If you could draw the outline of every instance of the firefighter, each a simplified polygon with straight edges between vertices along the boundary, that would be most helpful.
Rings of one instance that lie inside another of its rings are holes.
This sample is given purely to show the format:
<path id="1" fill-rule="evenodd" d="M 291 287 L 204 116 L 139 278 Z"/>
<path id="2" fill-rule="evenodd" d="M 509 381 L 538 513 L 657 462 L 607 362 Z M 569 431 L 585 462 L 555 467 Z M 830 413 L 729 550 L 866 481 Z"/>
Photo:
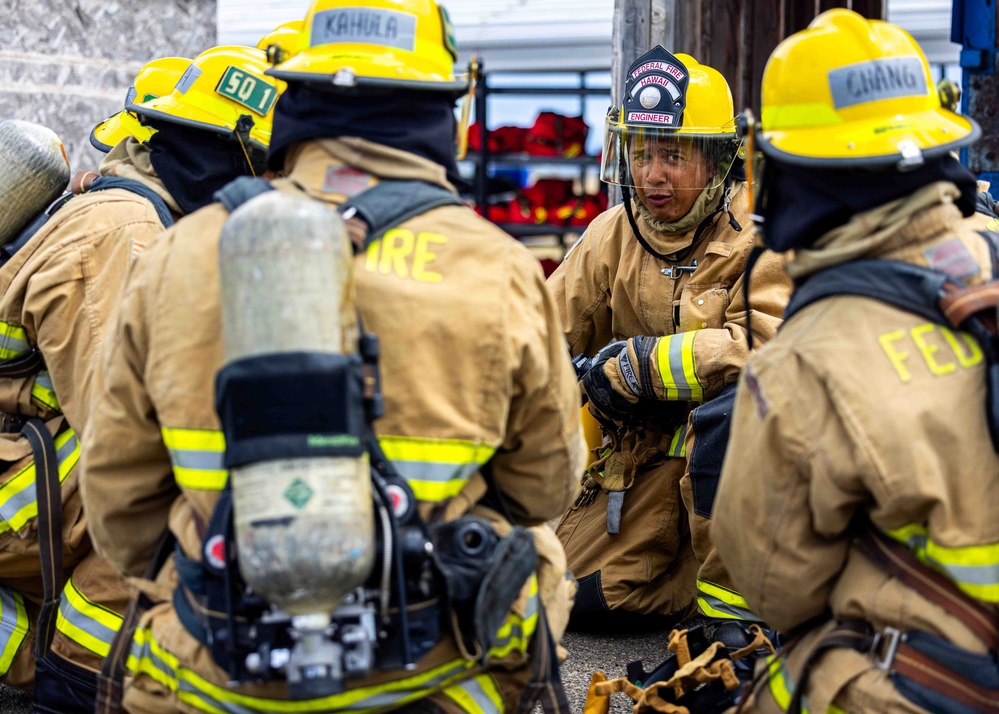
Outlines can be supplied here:
<path id="1" fill-rule="evenodd" d="M 896 26 L 835 8 L 777 46 L 763 73 L 761 126 L 756 136 L 765 160 L 757 210 L 765 243 L 772 251 L 794 251 L 787 267 L 796 284 L 781 333 L 750 359 L 740 379 L 728 453 L 715 506 L 712 537 L 731 577 L 754 611 L 781 630 L 799 635 L 760 672 L 764 679 L 743 711 L 957 712 L 994 710 L 999 690 L 996 656 L 999 615 L 999 473 L 995 325 L 996 234 L 977 231 L 967 220 L 976 207 L 976 179 L 950 153 L 981 135 L 977 123 L 942 106 L 926 58 L 911 36 Z"/>
<path id="2" fill-rule="evenodd" d="M 623 105 L 612 109 L 607 118 L 601 179 L 621 186 L 625 202 L 597 217 L 549 280 L 572 354 L 587 356 L 582 382 L 591 410 L 603 421 L 605 442 L 584 475 L 578 499 L 564 515 L 557 530 L 579 584 L 572 621 L 582 627 L 670 626 L 696 611 L 695 601 L 709 617 L 755 620 L 713 554 L 708 532 L 716 473 L 691 471 L 691 411 L 733 385 L 749 353 L 742 274 L 754 240 L 730 90 L 722 74 L 687 55 L 672 55 L 660 46 L 638 59 L 629 70 Z M 752 329 L 758 344 L 774 335 L 790 290 L 781 260 L 770 255 L 754 272 Z M 720 465 L 725 439 L 711 439 L 713 459 Z"/>
<path id="3" fill-rule="evenodd" d="M 118 140 L 97 172 L 78 177 L 71 192 L 49 208 L 36 223 L 0 249 L 0 320 L 5 338 L 4 392 L 5 431 L 24 434 L 13 442 L 14 465 L 4 475 L 5 503 L 32 517 L 6 521 L 29 538 L 16 537 L 0 551 L 0 560 L 10 559 L 4 594 L 17 601 L 17 626 L 5 631 L 3 666 L 13 667 L 12 658 L 31 658 L 30 639 L 20 617 L 44 602 L 56 602 L 39 619 L 33 712 L 93 712 L 97 675 L 128 601 L 129 587 L 89 546 L 76 471 L 97 380 L 100 346 L 135 256 L 172 222 L 210 200 L 211 189 L 254 170 L 248 157 L 264 157 L 269 131 L 269 114 L 224 96 L 208 97 L 228 70 L 262 74 L 267 67 L 263 52 L 246 48 L 216 48 L 191 61 L 188 74 L 173 58 L 146 66 L 138 75 L 126 107 L 130 114 L 111 128 L 105 121 L 93 135 Z M 26 468 L 34 468 L 38 484 L 49 475 L 61 490 L 61 514 L 58 495 L 48 501 L 41 486 L 22 482 Z M 196 175 L 204 195 L 190 190 L 191 166 L 206 168 Z M 252 118 L 239 135 L 236 125 L 244 115 Z M 138 116 L 151 117 L 148 127 L 138 126 Z M 167 94 L 153 101 L 149 88 Z M 24 563 L 26 552 L 35 559 L 30 568 Z"/>
<path id="4" fill-rule="evenodd" d="M 130 712 L 323 712 L 355 707 L 377 712 L 411 704 L 417 711 L 505 712 L 532 706 L 539 689 L 553 691 L 552 652 L 569 616 L 569 583 L 562 549 L 546 522 L 562 512 L 572 495 L 571 474 L 586 458 L 578 416 L 578 390 L 542 273 L 528 251 L 461 203 L 454 192 L 456 123 L 453 103 L 468 90 L 468 79 L 454 76 L 454 36 L 445 10 L 431 0 L 315 0 L 305 17 L 302 48 L 269 71 L 289 84 L 277 107 L 268 165 L 287 174 L 267 187 L 331 207 L 362 200 L 384 184 L 407 180 L 412 191 L 433 192 L 439 202 L 368 237 L 367 223 L 349 221 L 359 245 L 371 242 L 353 261 L 360 321 L 379 338 L 384 415 L 373 424 L 380 448 L 409 486 L 428 527 L 476 514 L 504 534 L 515 525 L 530 527 L 538 557 L 537 576 L 516 583 L 514 607 L 499 614 L 498 644 L 476 654 L 453 634 L 451 612 L 441 612 L 442 635 L 413 667 L 393 666 L 345 683 L 346 691 L 290 700 L 290 684 L 279 680 L 236 683 L 219 661 L 215 625 L 240 627 L 208 608 L 208 568 L 224 569 L 228 550 L 213 547 L 218 505 L 227 494 L 226 446 L 215 404 L 215 375 L 223 365 L 218 238 L 244 184 L 228 186 L 217 203 L 181 221 L 146 251 L 131 274 L 108 360 L 106 386 L 96 406 L 85 456 L 84 496 L 95 546 L 123 575 L 149 578 L 141 588 L 156 604 L 143 613 L 124 652 L 128 659 L 123 706 Z M 169 530 L 178 543 L 163 567 L 148 572 L 158 544 Z M 247 419 L 263 418 L 265 403 L 257 402 L 246 410 Z"/>

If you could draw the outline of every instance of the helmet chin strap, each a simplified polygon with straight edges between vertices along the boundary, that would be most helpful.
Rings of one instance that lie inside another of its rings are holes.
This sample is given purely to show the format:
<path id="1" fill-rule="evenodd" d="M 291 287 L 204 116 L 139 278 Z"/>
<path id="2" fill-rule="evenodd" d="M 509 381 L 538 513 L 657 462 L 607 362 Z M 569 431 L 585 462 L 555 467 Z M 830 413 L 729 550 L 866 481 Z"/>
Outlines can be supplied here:
<path id="1" fill-rule="evenodd" d="M 702 234 L 712 223 L 716 215 L 721 212 L 727 213 L 729 217 L 729 223 L 734 230 L 741 231 L 741 226 L 730 209 L 732 186 L 731 179 L 726 179 L 727 186 L 717 208 L 705 217 L 698 226 L 691 242 L 691 246 L 695 245 Z M 654 257 L 665 262 L 673 262 L 677 258 L 670 258 L 654 249 L 641 233 L 631 205 L 632 199 L 630 187 L 622 181 L 621 187 L 625 210 L 629 223 L 636 238 L 645 251 Z"/>
<path id="2" fill-rule="evenodd" d="M 665 255 L 654 250 L 644 237 L 639 228 L 631 205 L 632 201 L 630 187 L 622 184 L 621 189 L 624 202 L 625 211 L 630 225 L 636 238 L 640 244 L 649 254 L 658 259 L 665 262 L 670 262 L 670 259 Z"/>

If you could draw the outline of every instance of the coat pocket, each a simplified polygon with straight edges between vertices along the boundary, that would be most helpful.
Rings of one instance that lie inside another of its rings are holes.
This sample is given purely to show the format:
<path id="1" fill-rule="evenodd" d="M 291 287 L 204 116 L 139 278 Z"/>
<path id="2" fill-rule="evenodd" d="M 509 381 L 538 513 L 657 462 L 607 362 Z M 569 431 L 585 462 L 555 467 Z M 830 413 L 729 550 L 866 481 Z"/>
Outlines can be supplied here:
<path id="1" fill-rule="evenodd" d="M 680 318 L 678 332 L 683 332 L 707 328 L 720 328 L 724 324 L 726 311 L 729 304 L 729 295 L 727 290 L 719 287 L 688 284 L 683 289 L 680 302 Z"/>

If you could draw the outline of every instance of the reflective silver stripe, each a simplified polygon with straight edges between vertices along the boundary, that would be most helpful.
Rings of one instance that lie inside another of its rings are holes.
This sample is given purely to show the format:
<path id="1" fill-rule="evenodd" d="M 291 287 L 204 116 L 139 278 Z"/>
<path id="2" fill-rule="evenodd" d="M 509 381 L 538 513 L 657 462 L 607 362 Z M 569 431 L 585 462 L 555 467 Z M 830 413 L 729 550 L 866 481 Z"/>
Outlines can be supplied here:
<path id="1" fill-rule="evenodd" d="M 687 423 L 685 423 L 675 429 L 667 455 L 671 457 L 685 457 L 685 442 L 687 430 Z"/>
<path id="2" fill-rule="evenodd" d="M 36 483 L 34 479 L 23 490 L 10 496 L 7 500 L 0 505 L 0 518 L 10 523 L 23 508 L 37 501 L 37 494 Z M 57 452 L 57 460 L 60 465 L 72 454 L 77 447 L 77 438 L 74 433 Z"/>
<path id="3" fill-rule="evenodd" d="M 29 628 L 27 614 L 20 596 L 15 592 L 6 588 L 0 587 L 0 675 L 7 674 L 17 654 L 27 635 Z"/>
<path id="4" fill-rule="evenodd" d="M 78 609 L 71 601 L 71 597 L 76 597 L 85 602 L 85 598 L 70 580 L 64 589 L 59 608 L 60 613 L 71 625 L 108 647 L 105 651 L 95 643 L 88 643 L 74 633 L 63 628 L 59 628 L 64 634 L 75 642 L 89 650 L 104 657 L 109 651 L 117 630 L 102 623 Z M 107 612 L 104 616 L 111 616 L 120 619 L 119 615 Z M 88 607 L 101 608 L 97 604 L 87 603 Z M 71 589 L 75 592 L 67 593 Z"/>
<path id="5" fill-rule="evenodd" d="M 725 602 L 715 597 L 699 592 L 697 598 L 698 605 L 704 615 L 711 617 L 717 617 L 719 614 L 726 615 L 734 619 L 759 622 L 760 618 L 751 611 Z"/>
<path id="6" fill-rule="evenodd" d="M 174 467 L 196 470 L 224 470 L 224 452 L 212 451 L 200 451 L 181 449 L 168 449 Z"/>
<path id="7" fill-rule="evenodd" d="M 693 392 L 686 378 L 683 361 L 683 333 L 676 335 L 670 336 L 669 353 L 669 367 L 679 398 L 689 400 L 693 398 Z"/>
<path id="8" fill-rule="evenodd" d="M 53 384 L 51 378 L 51 374 L 47 371 L 40 371 L 35 377 L 35 383 L 40 385 L 48 390 L 53 391 Z"/>
<path id="9" fill-rule="evenodd" d="M 466 480 L 481 468 L 481 464 L 473 463 L 459 464 L 447 463 L 392 460 L 392 464 L 407 481 L 427 481 L 445 483 L 455 480 Z"/>
<path id="10" fill-rule="evenodd" d="M 934 549 L 941 550 L 925 533 L 911 534 L 902 542 L 918 557 L 923 560 L 946 573 L 955 583 L 977 586 L 995 587 L 999 582 L 999 563 L 995 563 L 976 565 L 965 565 L 953 563 L 945 563 L 931 554 Z M 989 547 L 984 545 L 983 550 Z"/>
<path id="11" fill-rule="evenodd" d="M 495 703 L 483 687 L 479 677 L 475 677 L 461 682 L 448 688 L 444 693 L 447 695 L 449 691 L 456 688 L 464 691 L 474 702 L 482 714 L 503 714 L 502 708 L 498 708 Z"/>
<path id="12" fill-rule="evenodd" d="M 0 350 L 9 350 L 12 354 L 11 358 L 18 356 L 27 352 L 31 349 L 30 344 L 25 340 L 14 337 L 8 333 L 4 333 L 0 332 Z"/>
<path id="13" fill-rule="evenodd" d="M 529 620 L 533 617 L 538 614 L 539 608 L 539 596 L 536 592 L 534 595 L 530 595 L 528 598 L 525 609 L 525 613 L 523 619 L 525 622 Z"/>
<path id="14" fill-rule="evenodd" d="M 290 701 L 253 697 L 230 691 L 224 686 L 211 684 L 187 668 L 181 668 L 183 677 L 178 677 L 178 671 L 152 650 L 151 631 L 138 629 L 132 643 L 129 666 L 135 676 L 145 675 L 184 695 L 183 700 L 189 705 L 208 712 L 224 712 L 228 714 L 270 714 L 276 711 L 291 711 L 316 714 L 333 711 L 369 711 L 376 708 L 387 708 L 420 698 L 441 687 L 466 671 L 468 667 L 461 659 L 448 664 L 435 675 L 420 679 L 418 683 L 393 690 L 377 692 L 367 697 L 354 700 L 351 691 L 338 695 L 294 702 L 294 710 L 286 706 Z M 390 688 L 398 682 L 385 682 L 382 686 Z M 149 666 L 157 671 L 157 676 L 149 673 Z"/>

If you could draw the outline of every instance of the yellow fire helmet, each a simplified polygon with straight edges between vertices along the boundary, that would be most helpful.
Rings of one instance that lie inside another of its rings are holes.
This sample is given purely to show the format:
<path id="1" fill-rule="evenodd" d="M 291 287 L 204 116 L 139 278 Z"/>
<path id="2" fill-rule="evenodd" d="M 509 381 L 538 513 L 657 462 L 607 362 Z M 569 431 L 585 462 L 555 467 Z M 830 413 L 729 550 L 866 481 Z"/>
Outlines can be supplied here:
<path id="1" fill-rule="evenodd" d="M 265 36 L 257 43 L 256 48 L 265 52 L 271 64 L 277 64 L 297 54 L 304 20 L 292 20 L 281 24 Z"/>
<path id="2" fill-rule="evenodd" d="M 468 78 L 453 74 L 457 53 L 452 25 L 445 9 L 433 0 L 314 0 L 306 16 L 298 53 L 269 70 L 268 74 L 287 81 L 315 82 L 342 89 L 389 87 L 460 94 L 468 87 Z"/>
<path id="3" fill-rule="evenodd" d="M 127 92 L 124 106 L 135 103 L 141 103 L 170 93 L 179 79 L 190 64 L 192 60 L 176 57 L 166 57 L 152 60 L 141 68 Z M 128 110 L 124 109 L 97 125 L 90 134 L 90 143 L 97 149 L 105 153 L 109 152 L 113 147 L 129 136 L 133 136 L 140 142 L 147 142 L 154 131 L 149 127 L 142 126 L 137 117 Z"/>
<path id="4" fill-rule="evenodd" d="M 939 156 L 976 140 L 981 130 L 974 121 L 943 108 L 923 52 L 907 32 L 893 24 L 865 18 L 847 9 L 832 9 L 817 16 L 806 29 L 787 38 L 773 51 L 764 71 L 761 94 L 761 129 L 756 138 L 764 155 L 793 164 L 832 169 L 852 167 L 893 167 L 903 170 L 921 165 L 926 157 Z"/>
<path id="5" fill-rule="evenodd" d="M 144 123 L 165 121 L 225 135 L 245 137 L 265 151 L 270 141 L 274 106 L 285 85 L 282 81 L 263 75 L 268 66 L 265 53 L 259 49 L 240 46 L 219 46 L 205 51 L 191 62 L 170 93 L 145 102 L 133 102 L 126 107 L 141 117 Z"/>
<path id="6" fill-rule="evenodd" d="M 739 152 L 732 95 L 728 83 L 718 71 L 685 54 L 672 55 L 660 45 L 633 62 L 628 72 L 622 104 L 611 108 L 606 117 L 601 172 L 601 179 L 607 183 L 644 188 L 644 176 L 649 174 L 647 167 L 658 159 L 667 165 L 673 190 L 702 190 L 723 185 Z"/>

